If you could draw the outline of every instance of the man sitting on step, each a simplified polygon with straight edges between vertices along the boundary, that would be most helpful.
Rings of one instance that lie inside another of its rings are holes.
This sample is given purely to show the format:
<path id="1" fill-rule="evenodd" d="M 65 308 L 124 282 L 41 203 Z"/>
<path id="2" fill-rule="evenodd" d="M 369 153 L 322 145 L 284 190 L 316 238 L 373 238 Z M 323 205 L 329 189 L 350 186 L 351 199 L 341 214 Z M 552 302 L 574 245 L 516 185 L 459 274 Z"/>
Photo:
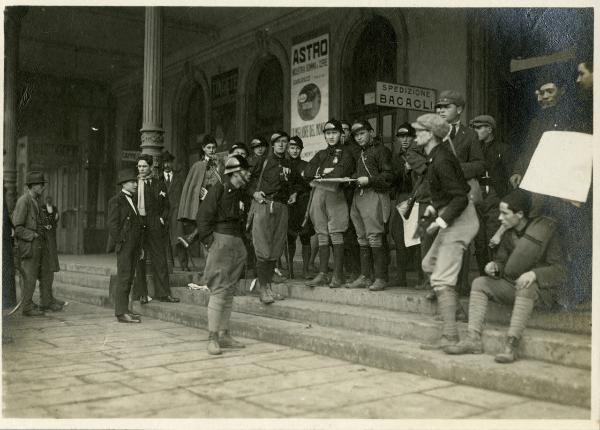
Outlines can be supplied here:
<path id="1" fill-rule="evenodd" d="M 487 276 L 478 277 L 473 282 L 470 296 L 468 333 L 467 338 L 455 345 L 447 346 L 444 350 L 447 354 L 483 353 L 483 348 L 481 336 L 488 303 L 488 299 L 501 303 L 514 304 L 504 351 L 495 357 L 495 361 L 501 363 L 512 363 L 515 359 L 519 340 L 532 313 L 535 304 L 540 301 L 548 306 L 553 303 L 554 293 L 565 279 L 565 272 L 560 244 L 555 233 L 557 225 L 555 220 L 544 216 L 529 219 L 531 204 L 530 195 L 518 188 L 504 197 L 499 205 L 500 211 L 499 219 L 507 231 L 502 237 L 495 259 L 487 264 L 484 269 Z"/>

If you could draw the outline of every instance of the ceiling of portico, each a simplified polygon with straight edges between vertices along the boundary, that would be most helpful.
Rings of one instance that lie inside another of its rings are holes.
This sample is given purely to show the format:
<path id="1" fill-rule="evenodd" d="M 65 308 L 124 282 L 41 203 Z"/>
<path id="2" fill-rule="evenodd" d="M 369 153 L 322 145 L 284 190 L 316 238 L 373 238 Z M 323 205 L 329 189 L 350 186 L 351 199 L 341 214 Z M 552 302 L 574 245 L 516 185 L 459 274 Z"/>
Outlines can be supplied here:
<path id="1" fill-rule="evenodd" d="M 143 68 L 145 8 L 141 7 L 46 7 L 29 7 L 21 22 L 19 65 L 20 71 L 79 79 L 87 79 L 109 83 Z M 208 43 L 215 43 L 222 39 L 224 34 L 230 36 L 232 31 L 246 27 L 250 23 L 256 25 L 290 12 L 290 9 L 270 8 L 266 14 L 263 8 L 203 7 L 163 7 L 164 24 L 163 31 L 164 36 L 163 53 L 167 57 L 193 45 L 204 46 Z"/>

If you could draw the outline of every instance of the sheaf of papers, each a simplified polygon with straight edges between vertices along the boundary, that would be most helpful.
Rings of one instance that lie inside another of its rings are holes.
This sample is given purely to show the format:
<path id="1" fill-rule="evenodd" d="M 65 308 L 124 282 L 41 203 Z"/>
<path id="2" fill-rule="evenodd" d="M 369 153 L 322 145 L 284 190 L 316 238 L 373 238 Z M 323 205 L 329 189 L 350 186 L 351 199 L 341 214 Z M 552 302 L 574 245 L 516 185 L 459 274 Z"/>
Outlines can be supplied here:
<path id="1" fill-rule="evenodd" d="M 593 141 L 592 135 L 588 134 L 573 132 L 550 131 L 543 134 L 520 185 L 520 188 L 536 193 L 551 196 L 582 203 L 586 201 L 591 184 L 592 176 Z"/>
<path id="2" fill-rule="evenodd" d="M 420 238 L 415 236 L 418 227 L 419 215 L 419 204 L 418 202 L 413 205 L 410 215 L 408 219 L 406 219 L 400 214 L 402 218 L 404 225 L 404 240 L 406 248 L 420 244 Z M 398 212 L 400 205 L 397 206 Z"/>

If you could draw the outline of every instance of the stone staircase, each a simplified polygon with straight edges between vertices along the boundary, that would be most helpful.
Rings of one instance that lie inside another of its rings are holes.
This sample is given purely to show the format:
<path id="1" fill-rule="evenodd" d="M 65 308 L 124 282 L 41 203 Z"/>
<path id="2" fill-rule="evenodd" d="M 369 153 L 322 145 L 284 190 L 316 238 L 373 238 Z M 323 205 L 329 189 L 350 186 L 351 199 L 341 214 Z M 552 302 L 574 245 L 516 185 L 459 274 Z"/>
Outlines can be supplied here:
<path id="1" fill-rule="evenodd" d="M 393 288 L 380 292 L 362 290 L 330 289 L 326 287 L 308 288 L 300 281 L 288 281 L 284 284 L 274 285 L 274 289 L 288 298 L 268 306 L 262 305 L 254 295 L 240 295 L 235 298 L 231 326 L 234 335 L 282 344 L 357 363 L 393 370 L 404 371 L 482 388 L 583 407 L 590 407 L 591 375 L 591 310 L 562 313 L 535 313 L 521 342 L 520 360 L 510 365 L 494 363 L 493 355 L 502 349 L 511 308 L 490 303 L 484 338 L 485 355 L 450 356 L 438 351 L 427 351 L 419 348 L 420 343 L 433 342 L 439 335 L 441 323 L 434 318 L 436 306 L 424 298 L 424 292 L 405 288 Z M 58 296 L 71 300 L 103 306 L 112 306 L 111 291 L 116 282 L 116 267 L 80 263 L 61 263 L 61 271 L 55 274 L 55 291 Z M 209 296 L 206 292 L 188 290 L 186 286 L 189 281 L 198 282 L 198 275 L 187 272 L 177 272 L 171 276 L 172 294 L 182 300 L 179 304 L 155 302 L 142 306 L 136 301 L 133 310 L 147 316 L 195 327 L 207 328 L 206 306 Z M 241 281 L 240 292 L 246 294 L 250 281 Z M 461 335 L 466 334 L 466 323 L 459 323 Z M 465 299 L 463 305 L 466 311 L 469 301 Z"/>

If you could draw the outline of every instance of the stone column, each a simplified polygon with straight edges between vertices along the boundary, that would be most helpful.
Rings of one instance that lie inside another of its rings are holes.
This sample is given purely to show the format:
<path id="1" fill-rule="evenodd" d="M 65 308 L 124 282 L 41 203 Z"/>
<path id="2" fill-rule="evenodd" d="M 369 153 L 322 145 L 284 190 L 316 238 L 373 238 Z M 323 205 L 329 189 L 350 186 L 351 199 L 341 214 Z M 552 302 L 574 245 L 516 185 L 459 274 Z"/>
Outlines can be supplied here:
<path id="1" fill-rule="evenodd" d="M 17 106 L 18 102 L 17 87 L 18 60 L 19 54 L 19 37 L 21 21 L 27 10 L 25 7 L 12 7 L 5 8 L 4 18 L 5 28 L 5 53 L 4 76 L 4 131 L 3 135 L 4 143 L 4 151 L 3 176 L 4 184 L 7 190 L 7 205 L 10 212 L 14 207 L 18 193 L 16 189 L 17 179 L 16 159 L 17 151 Z"/>
<path id="2" fill-rule="evenodd" d="M 160 7 L 145 7 L 145 36 L 144 59 L 143 104 L 143 122 L 141 132 L 141 153 L 153 155 L 155 168 L 158 167 L 163 146 L 162 109 L 162 66 L 163 22 L 162 11 Z"/>

